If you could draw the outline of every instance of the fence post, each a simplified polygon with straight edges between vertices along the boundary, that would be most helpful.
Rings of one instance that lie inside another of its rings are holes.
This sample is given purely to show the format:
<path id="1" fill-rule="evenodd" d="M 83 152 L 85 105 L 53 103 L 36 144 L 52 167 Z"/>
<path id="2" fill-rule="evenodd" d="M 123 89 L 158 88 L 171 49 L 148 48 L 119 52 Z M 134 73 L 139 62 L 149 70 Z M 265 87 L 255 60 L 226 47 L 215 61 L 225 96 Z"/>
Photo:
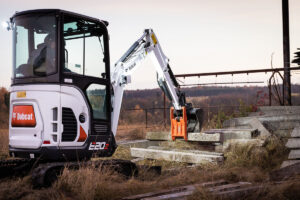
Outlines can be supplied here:
<path id="1" fill-rule="evenodd" d="M 147 127 L 147 109 L 145 109 L 145 117 L 146 129 Z"/>

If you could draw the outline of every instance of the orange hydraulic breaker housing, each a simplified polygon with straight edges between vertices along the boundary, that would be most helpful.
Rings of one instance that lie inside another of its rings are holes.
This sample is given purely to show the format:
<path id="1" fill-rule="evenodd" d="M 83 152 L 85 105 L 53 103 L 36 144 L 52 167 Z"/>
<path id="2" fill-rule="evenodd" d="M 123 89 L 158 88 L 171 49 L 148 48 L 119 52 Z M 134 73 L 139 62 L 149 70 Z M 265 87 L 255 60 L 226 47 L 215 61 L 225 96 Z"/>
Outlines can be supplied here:
<path id="1" fill-rule="evenodd" d="M 184 107 L 182 107 L 182 117 L 179 118 L 179 120 L 174 117 L 174 107 L 171 107 L 170 111 L 171 129 L 171 134 L 173 142 L 175 139 L 176 138 L 180 137 L 185 139 L 187 142 L 187 121 L 186 108 Z"/>

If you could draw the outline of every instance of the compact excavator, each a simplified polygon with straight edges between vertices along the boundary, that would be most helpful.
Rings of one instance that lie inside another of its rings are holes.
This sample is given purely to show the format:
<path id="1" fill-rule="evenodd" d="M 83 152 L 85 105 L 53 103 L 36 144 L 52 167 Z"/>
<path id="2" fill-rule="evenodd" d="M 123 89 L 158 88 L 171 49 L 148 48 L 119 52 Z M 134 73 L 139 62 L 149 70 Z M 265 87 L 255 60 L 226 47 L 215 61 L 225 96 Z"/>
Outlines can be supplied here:
<path id="1" fill-rule="evenodd" d="M 44 179 L 51 169 L 62 168 L 67 162 L 76 167 L 76 161 L 87 161 L 93 156 L 103 157 L 112 155 L 117 147 L 115 139 L 123 96 L 125 86 L 131 82 L 131 75 L 139 67 L 141 62 L 148 56 L 152 58 L 157 74 L 157 81 L 159 86 L 172 103 L 173 106 L 170 111 L 172 138 L 182 137 L 186 139 L 189 132 L 200 131 L 202 122 L 202 110 L 198 108 L 193 108 L 191 103 L 187 103 L 185 97 L 169 65 L 169 60 L 164 54 L 156 36 L 152 29 L 146 29 L 141 36 L 116 63 L 113 67 L 110 66 L 108 22 L 72 12 L 56 9 L 41 9 L 20 12 L 16 12 L 11 18 L 8 24 L 13 34 L 13 69 L 12 82 L 10 90 L 9 149 L 10 156 L 15 159 L 0 161 L 0 168 L 9 166 L 11 170 L 24 169 L 24 165 L 29 169 L 35 168 L 35 177 Z"/>

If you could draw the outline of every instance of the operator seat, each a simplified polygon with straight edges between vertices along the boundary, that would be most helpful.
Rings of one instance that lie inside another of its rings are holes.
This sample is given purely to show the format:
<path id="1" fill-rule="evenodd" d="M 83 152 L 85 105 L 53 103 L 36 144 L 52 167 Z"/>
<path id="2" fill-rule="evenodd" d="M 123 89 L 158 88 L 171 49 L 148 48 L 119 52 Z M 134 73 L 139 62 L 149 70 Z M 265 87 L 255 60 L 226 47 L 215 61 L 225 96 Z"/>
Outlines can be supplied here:
<path id="1" fill-rule="evenodd" d="M 37 45 L 37 48 L 30 53 L 27 64 L 23 64 L 17 68 L 17 72 L 22 74 L 22 75 L 27 77 L 34 76 L 44 76 L 52 72 L 55 72 L 55 42 L 54 38 L 52 33 L 49 33 L 45 38 L 43 43 Z"/>

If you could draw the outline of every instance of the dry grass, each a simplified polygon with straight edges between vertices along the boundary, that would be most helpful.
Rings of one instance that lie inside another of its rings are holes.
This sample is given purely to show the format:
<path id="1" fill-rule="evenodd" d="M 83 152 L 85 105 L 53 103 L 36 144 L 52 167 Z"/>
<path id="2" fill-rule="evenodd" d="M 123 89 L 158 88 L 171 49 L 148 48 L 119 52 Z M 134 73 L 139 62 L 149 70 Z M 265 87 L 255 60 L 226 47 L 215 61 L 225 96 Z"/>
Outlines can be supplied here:
<path id="1" fill-rule="evenodd" d="M 3 159 L 7 158 L 8 156 L 8 145 L 9 141 L 8 134 L 8 129 L 0 129 L 0 160 Z"/>
<path id="2" fill-rule="evenodd" d="M 286 140 L 273 136 L 267 139 L 263 147 L 259 147 L 254 144 L 235 144 L 229 147 L 228 151 L 225 154 L 226 159 L 225 165 L 227 166 L 254 167 L 258 167 L 264 170 L 268 170 L 273 169 L 277 167 L 287 158 L 288 152 L 287 148 L 285 146 Z"/>
<path id="3" fill-rule="evenodd" d="M 119 125 L 118 127 L 116 139 L 117 141 L 132 140 L 143 139 L 145 138 L 146 130 L 144 127 L 144 125 Z"/>
<path id="4" fill-rule="evenodd" d="M 56 183 L 51 188 L 37 189 L 33 189 L 31 184 L 30 177 L 20 178 L 16 178 L 8 180 L 1 180 L 0 187 L 0 199 L 77 199 L 82 199 L 86 200 L 95 199 L 119 199 L 123 197 L 185 185 L 218 180 L 223 179 L 229 182 L 246 181 L 259 184 L 266 183 L 266 185 L 259 191 L 248 196 L 247 199 L 276 199 L 299 199 L 299 190 L 300 184 L 298 180 L 279 185 L 272 185 L 266 182 L 268 179 L 268 172 L 277 167 L 286 156 L 287 151 L 284 146 L 284 141 L 275 137 L 270 137 L 263 148 L 252 145 L 237 145 L 231 146 L 226 154 L 226 159 L 224 164 L 220 166 L 208 164 L 188 169 L 187 164 L 173 162 L 150 160 L 141 161 L 139 164 L 145 164 L 151 166 L 161 165 L 163 170 L 161 176 L 147 170 L 143 170 L 139 171 L 139 176 L 126 179 L 122 176 L 106 168 L 100 170 L 92 167 L 83 167 L 75 171 L 66 168 Z M 129 148 L 119 146 L 112 158 L 120 159 L 131 159 Z M 203 188 L 198 188 L 195 192 L 189 199 L 214 199 L 214 197 Z M 3 152 L 7 152 L 8 134 L 8 130 L 1 130 L 1 145 Z M 183 142 L 178 141 L 173 144 L 168 143 L 167 145 L 183 149 L 192 148 Z"/>
<path id="5" fill-rule="evenodd" d="M 82 199 L 86 200 L 95 199 L 119 199 L 127 196 L 149 192 L 184 185 L 216 180 L 223 178 L 229 181 L 236 181 L 236 179 L 247 181 L 248 180 L 247 176 L 239 176 L 244 169 L 234 170 L 230 173 L 225 171 L 221 172 L 220 169 L 191 169 L 183 170 L 175 175 L 169 173 L 165 173 L 160 176 L 155 176 L 147 171 L 143 171 L 138 178 L 132 178 L 128 180 L 121 176 L 107 169 L 101 170 L 89 167 L 87 168 L 82 168 L 76 171 L 65 169 L 63 173 L 56 183 L 51 188 L 37 190 L 32 188 L 29 177 L 24 178 L 4 181 L 0 183 L 0 199 L 41 199 L 43 196 L 43 199 Z M 257 172 L 249 170 L 249 176 L 257 174 Z M 209 195 L 207 192 L 205 195 Z"/>
<path id="6" fill-rule="evenodd" d="M 170 129 L 169 125 L 168 124 L 165 128 L 163 124 L 161 124 L 157 125 L 146 128 L 145 125 L 146 124 L 122 124 L 118 126 L 118 127 L 116 139 L 117 141 L 134 140 L 145 139 L 146 133 L 146 132 L 157 131 L 169 131 Z"/>
<path id="7" fill-rule="evenodd" d="M 29 177 L 18 179 L 4 181 L 0 183 L 0 199 L 40 199 L 44 197 L 43 199 L 83 199 L 87 200 L 92 199 L 119 199 L 127 196 L 165 189 L 185 185 L 217 180 L 224 179 L 229 182 L 244 181 L 255 182 L 259 184 L 266 181 L 268 177 L 267 173 L 259 167 L 240 167 L 208 165 L 204 165 L 197 168 L 185 168 L 175 171 L 163 171 L 162 175 L 158 176 L 146 170 L 139 171 L 139 177 L 127 179 L 108 169 L 96 169 L 92 167 L 84 167 L 75 171 L 66 168 L 61 176 L 55 184 L 50 188 L 38 190 L 32 189 Z M 251 195 L 252 199 L 257 199 L 253 197 L 261 197 L 263 193 L 269 197 L 275 197 L 279 192 L 271 190 L 276 186 L 271 185 L 267 185 L 264 190 Z M 299 182 L 291 182 L 292 187 L 282 186 L 280 194 L 290 195 L 298 195 L 297 191 L 293 190 L 299 186 Z M 200 188 L 188 199 L 212 199 L 212 196 L 202 188 Z M 287 191 L 293 192 L 291 194 Z"/>
<path id="8" fill-rule="evenodd" d="M 242 197 L 241 199 L 250 200 L 255 200 L 259 199 L 264 200 L 296 200 L 300 199 L 300 180 L 291 180 L 293 181 L 288 181 L 280 184 L 276 184 L 268 183 L 261 185 L 261 188 L 255 192 L 253 192 Z M 199 187 L 189 198 L 188 196 L 188 200 L 199 200 L 197 199 L 205 200 L 230 199 L 232 198 L 219 198 L 208 192 L 208 191 L 201 187 Z"/>
<path id="9" fill-rule="evenodd" d="M 216 199 L 213 195 L 203 188 L 202 187 L 198 187 L 191 196 L 188 197 L 187 200 L 212 200 Z"/>

